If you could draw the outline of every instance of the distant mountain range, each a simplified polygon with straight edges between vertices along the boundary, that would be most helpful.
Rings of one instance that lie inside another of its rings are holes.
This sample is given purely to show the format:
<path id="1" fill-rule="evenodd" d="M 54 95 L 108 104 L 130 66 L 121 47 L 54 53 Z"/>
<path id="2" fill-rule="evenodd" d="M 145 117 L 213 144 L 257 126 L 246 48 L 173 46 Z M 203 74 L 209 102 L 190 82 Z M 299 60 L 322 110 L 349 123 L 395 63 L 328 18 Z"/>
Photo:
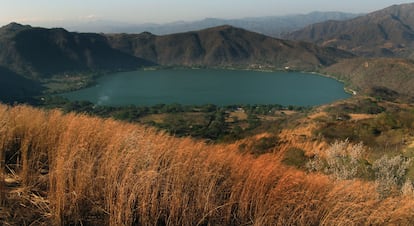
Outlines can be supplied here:
<path id="1" fill-rule="evenodd" d="M 300 29 L 308 25 L 319 22 L 330 20 L 344 20 L 353 18 L 362 14 L 357 14 L 338 12 L 313 12 L 308 14 L 302 14 L 282 16 L 275 16 L 235 19 L 207 18 L 203 20 L 186 22 L 184 21 L 162 24 L 136 24 L 99 20 L 80 23 L 74 23 L 64 26 L 71 31 L 105 33 L 136 33 L 149 32 L 158 35 L 162 35 L 186 32 L 191 31 L 200 30 L 213 27 L 225 25 L 230 25 L 274 37 L 280 37 L 282 33 L 289 32 Z"/>
<path id="2" fill-rule="evenodd" d="M 371 57 L 373 56 L 390 57 L 404 57 L 414 59 L 414 3 L 409 4 L 395 5 L 369 14 L 345 21 L 330 21 L 314 24 L 302 29 L 283 36 L 286 39 L 298 40 L 312 42 L 321 46 L 326 46 L 334 47 L 349 51 L 359 55 Z"/>

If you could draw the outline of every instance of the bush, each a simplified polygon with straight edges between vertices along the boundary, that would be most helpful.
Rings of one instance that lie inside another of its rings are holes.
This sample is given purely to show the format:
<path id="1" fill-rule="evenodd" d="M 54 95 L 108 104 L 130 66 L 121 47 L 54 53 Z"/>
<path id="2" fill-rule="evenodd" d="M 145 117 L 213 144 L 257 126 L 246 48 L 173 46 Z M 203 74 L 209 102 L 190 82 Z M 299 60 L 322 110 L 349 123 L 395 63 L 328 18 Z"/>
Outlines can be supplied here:
<path id="1" fill-rule="evenodd" d="M 278 142 L 278 138 L 276 136 L 272 136 L 270 137 L 263 137 L 254 142 L 251 148 L 250 152 L 255 155 L 260 155 L 268 152 L 272 152 L 269 150 L 277 146 Z"/>
<path id="2" fill-rule="evenodd" d="M 347 114 L 351 113 L 362 114 L 377 114 L 381 113 L 385 111 L 385 108 L 382 107 L 378 105 L 378 102 L 373 100 L 369 98 L 365 99 L 360 99 L 355 101 L 351 103 L 349 102 L 338 104 L 333 107 L 327 108 L 328 112 L 330 112 L 334 114 L 339 113 L 343 113 Z"/>
<path id="3" fill-rule="evenodd" d="M 305 153 L 303 149 L 297 148 L 289 148 L 286 152 L 282 161 L 284 164 L 298 168 L 304 168 L 306 163 L 308 160 L 308 159 L 305 155 Z"/>
<path id="4" fill-rule="evenodd" d="M 327 123 L 319 128 L 316 132 L 314 133 L 323 135 L 328 141 L 340 140 L 344 140 L 348 139 L 353 140 L 351 141 L 357 140 L 357 136 L 355 133 L 355 129 L 351 126 L 350 125 L 343 122 L 339 122 L 341 123 Z"/>
<path id="5" fill-rule="evenodd" d="M 394 157 L 390 157 L 384 156 L 374 162 L 372 167 L 375 171 L 377 190 L 383 198 L 387 196 L 392 192 L 392 190 L 397 187 L 402 186 L 406 180 L 405 176 L 411 164 L 411 159 L 406 158 L 400 155 Z"/>
<path id="6" fill-rule="evenodd" d="M 351 144 L 348 139 L 344 141 L 337 141 L 330 146 L 326 151 L 326 157 L 327 158 L 323 159 L 317 156 L 306 164 L 306 168 L 311 171 L 318 171 L 322 170 L 333 178 L 339 180 L 351 179 L 359 176 L 359 177 L 363 176 L 366 172 L 366 162 L 364 158 L 365 150 L 362 143 L 356 144 Z"/>

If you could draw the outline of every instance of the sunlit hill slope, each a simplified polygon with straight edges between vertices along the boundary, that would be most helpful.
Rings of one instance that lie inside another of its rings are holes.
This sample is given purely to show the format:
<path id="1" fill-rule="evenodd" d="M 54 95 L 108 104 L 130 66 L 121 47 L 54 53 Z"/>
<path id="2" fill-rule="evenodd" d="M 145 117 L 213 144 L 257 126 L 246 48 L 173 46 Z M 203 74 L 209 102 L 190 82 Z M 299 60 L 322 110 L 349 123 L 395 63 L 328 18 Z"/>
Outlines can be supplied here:
<path id="1" fill-rule="evenodd" d="M 43 111 L 24 106 L 10 107 L 0 105 L 0 145 L 1 149 L 0 220 L 3 224 L 32 224 L 147 225 L 322 225 L 385 224 L 408 225 L 413 224 L 414 200 L 407 196 L 380 197 L 376 191 L 373 183 L 356 180 L 334 181 L 323 175 L 303 172 L 281 164 L 282 154 L 276 147 L 274 153 L 255 157 L 241 154 L 231 145 L 208 145 L 188 139 L 177 139 L 144 127 L 108 120 L 72 114 L 64 115 L 57 110 Z"/>

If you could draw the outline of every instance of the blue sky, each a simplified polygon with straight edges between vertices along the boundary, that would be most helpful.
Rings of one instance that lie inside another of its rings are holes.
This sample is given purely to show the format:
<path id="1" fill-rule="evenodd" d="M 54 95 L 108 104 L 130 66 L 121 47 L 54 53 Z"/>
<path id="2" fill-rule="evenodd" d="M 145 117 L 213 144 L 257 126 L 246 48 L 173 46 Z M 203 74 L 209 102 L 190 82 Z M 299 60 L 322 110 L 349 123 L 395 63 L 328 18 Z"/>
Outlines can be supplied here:
<path id="1" fill-rule="evenodd" d="M 337 11 L 363 13 L 378 10 L 394 4 L 408 3 L 409 1 L 375 0 L 352 0 L 344 1 L 322 0 L 239 0 L 128 0 L 0 0 L 0 24 L 6 24 L 13 21 L 31 24 L 40 24 L 44 22 L 100 20 L 109 20 L 136 23 L 134 24 L 150 22 L 160 23 L 184 20 L 192 20 L 203 19 L 207 17 L 224 18 L 236 18 L 281 15 L 304 13 L 315 11 Z"/>

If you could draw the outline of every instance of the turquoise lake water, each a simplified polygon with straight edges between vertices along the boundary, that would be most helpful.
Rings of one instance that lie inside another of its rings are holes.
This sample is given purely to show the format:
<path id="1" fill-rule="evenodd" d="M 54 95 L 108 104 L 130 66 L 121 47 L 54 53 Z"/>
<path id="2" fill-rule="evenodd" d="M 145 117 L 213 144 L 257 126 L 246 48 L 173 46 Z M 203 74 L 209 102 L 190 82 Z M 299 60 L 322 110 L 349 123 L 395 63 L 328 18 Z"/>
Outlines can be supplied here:
<path id="1" fill-rule="evenodd" d="M 71 100 L 86 100 L 101 105 L 115 106 L 130 105 L 148 105 L 177 103 L 187 105 L 194 105 L 211 104 L 222 105 L 245 104 L 273 104 L 307 106 L 326 104 L 336 100 L 348 98 L 350 95 L 345 92 L 343 84 L 333 79 L 309 73 L 291 72 L 270 72 L 227 70 L 199 69 L 169 69 L 167 70 L 143 70 L 106 75 L 98 79 L 95 86 L 72 92 L 61 94 Z"/>

